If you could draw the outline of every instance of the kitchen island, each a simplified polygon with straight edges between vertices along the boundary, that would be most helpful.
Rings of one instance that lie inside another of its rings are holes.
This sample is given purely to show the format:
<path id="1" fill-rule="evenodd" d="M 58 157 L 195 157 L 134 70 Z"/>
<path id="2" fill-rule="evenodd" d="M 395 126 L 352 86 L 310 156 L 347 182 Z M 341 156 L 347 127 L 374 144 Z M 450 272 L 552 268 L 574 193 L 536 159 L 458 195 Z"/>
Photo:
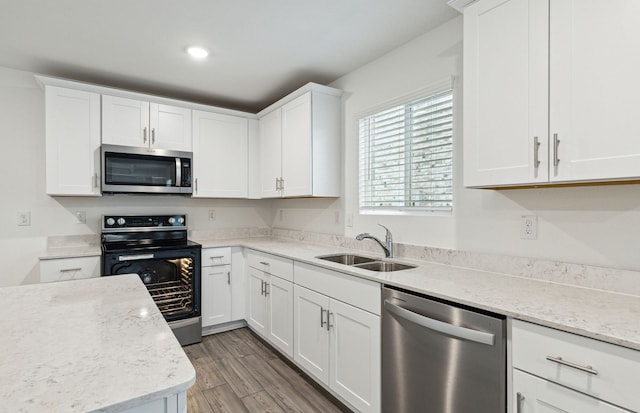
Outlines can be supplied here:
<path id="1" fill-rule="evenodd" d="M 40 284 L 0 288 L 0 310 L 3 315 L 0 324 L 0 409 L 15 412 L 186 412 L 186 391 L 195 381 L 195 371 L 137 274 Z"/>

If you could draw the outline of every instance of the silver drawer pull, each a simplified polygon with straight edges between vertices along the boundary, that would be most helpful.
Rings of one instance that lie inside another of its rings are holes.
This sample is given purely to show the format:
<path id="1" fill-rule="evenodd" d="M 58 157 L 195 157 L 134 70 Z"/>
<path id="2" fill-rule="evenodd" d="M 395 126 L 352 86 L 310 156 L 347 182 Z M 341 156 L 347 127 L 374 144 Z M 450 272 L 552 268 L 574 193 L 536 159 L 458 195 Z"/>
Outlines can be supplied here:
<path id="1" fill-rule="evenodd" d="M 62 269 L 58 270 L 62 273 L 67 272 L 75 272 L 80 271 L 83 269 L 79 267 L 80 268 L 74 268 Z"/>
<path id="2" fill-rule="evenodd" d="M 270 265 L 269 262 L 260 261 L 259 263 L 263 265 Z"/>
<path id="3" fill-rule="evenodd" d="M 598 371 L 592 368 L 592 366 L 583 366 L 564 360 L 561 356 L 555 357 L 548 356 L 545 358 L 549 361 L 553 362 L 585 372 L 594 375 L 598 375 Z"/>
<path id="4" fill-rule="evenodd" d="M 210 259 L 220 259 L 224 258 L 224 256 L 211 256 Z"/>

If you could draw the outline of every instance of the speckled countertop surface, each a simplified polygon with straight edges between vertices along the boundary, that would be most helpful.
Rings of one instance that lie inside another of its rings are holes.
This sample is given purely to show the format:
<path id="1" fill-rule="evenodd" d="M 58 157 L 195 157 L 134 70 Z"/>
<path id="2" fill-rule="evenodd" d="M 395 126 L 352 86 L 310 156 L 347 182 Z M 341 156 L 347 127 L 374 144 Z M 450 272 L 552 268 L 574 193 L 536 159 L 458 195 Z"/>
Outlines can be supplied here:
<path id="1" fill-rule="evenodd" d="M 187 390 L 195 381 L 195 371 L 160 312 L 137 275 L 117 276 L 0 288 L 0 312 L 4 315 L 0 321 L 0 397 L 3 407 L 13 412 L 115 412 Z"/>
<path id="2" fill-rule="evenodd" d="M 518 319 L 532 322 L 635 349 L 640 350 L 640 297 L 566 285 L 440 264 L 398 258 L 393 260 L 419 266 L 414 269 L 383 273 L 364 270 L 315 258 L 320 255 L 342 252 L 348 252 L 378 258 L 383 256 L 336 247 L 303 243 L 290 240 L 262 238 L 245 238 L 221 240 L 194 240 L 202 244 L 203 248 L 225 246 L 242 246 L 316 265 L 374 281 L 384 283 L 506 315 Z"/>

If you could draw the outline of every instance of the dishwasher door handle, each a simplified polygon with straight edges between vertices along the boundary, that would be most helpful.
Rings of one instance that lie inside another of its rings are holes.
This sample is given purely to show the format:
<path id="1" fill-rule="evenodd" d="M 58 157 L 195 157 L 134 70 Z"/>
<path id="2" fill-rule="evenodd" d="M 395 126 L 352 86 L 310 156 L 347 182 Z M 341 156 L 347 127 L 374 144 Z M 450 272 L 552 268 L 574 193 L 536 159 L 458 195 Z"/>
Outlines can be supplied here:
<path id="1" fill-rule="evenodd" d="M 388 300 L 384 300 L 384 308 L 390 312 L 413 323 L 428 329 L 446 334 L 450 336 L 474 342 L 493 346 L 495 342 L 495 335 L 463 327 L 457 326 L 430 318 L 414 312 L 397 305 L 393 304 Z"/>

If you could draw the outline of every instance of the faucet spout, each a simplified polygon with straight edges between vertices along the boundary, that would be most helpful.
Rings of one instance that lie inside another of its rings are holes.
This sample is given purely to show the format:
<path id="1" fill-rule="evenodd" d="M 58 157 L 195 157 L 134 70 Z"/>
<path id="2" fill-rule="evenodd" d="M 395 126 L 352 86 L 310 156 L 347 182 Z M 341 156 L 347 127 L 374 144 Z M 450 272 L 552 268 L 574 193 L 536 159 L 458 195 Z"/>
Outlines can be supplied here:
<path id="1" fill-rule="evenodd" d="M 361 233 L 356 236 L 356 240 L 361 241 L 365 239 L 370 239 L 378 243 L 385 253 L 385 257 L 389 258 L 393 258 L 393 244 L 392 235 L 388 228 L 380 224 L 377 224 L 383 227 L 386 231 L 385 239 L 385 243 L 384 243 L 374 236 L 369 233 Z"/>

